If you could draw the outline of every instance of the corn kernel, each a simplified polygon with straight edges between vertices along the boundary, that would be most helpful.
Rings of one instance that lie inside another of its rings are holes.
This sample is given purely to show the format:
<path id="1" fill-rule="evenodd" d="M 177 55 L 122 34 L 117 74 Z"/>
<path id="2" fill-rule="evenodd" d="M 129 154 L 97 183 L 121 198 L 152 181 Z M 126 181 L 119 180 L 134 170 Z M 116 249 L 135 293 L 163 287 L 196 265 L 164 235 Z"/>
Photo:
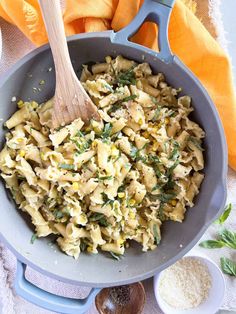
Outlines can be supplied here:
<path id="1" fill-rule="evenodd" d="M 165 118 L 165 124 L 169 124 L 170 120 L 169 118 Z"/>
<path id="2" fill-rule="evenodd" d="M 21 100 L 20 100 L 17 102 L 18 108 L 22 108 L 24 106 L 24 102 Z"/>
<path id="3" fill-rule="evenodd" d="M 114 158 L 115 155 L 115 157 L 119 155 L 119 151 L 114 144 L 113 146 L 112 144 L 111 150 L 111 154 Z"/>
<path id="4" fill-rule="evenodd" d="M 45 159 L 45 155 L 42 151 L 40 154 L 41 159 L 44 160 L 45 160 L 44 157 Z"/>
<path id="5" fill-rule="evenodd" d="M 93 248 L 90 246 L 87 247 L 87 252 L 92 253 L 93 252 Z"/>
<path id="6" fill-rule="evenodd" d="M 151 147 L 152 151 L 156 151 L 158 149 L 159 145 L 157 142 L 155 142 L 152 147 L 152 149 Z"/>
<path id="7" fill-rule="evenodd" d="M 17 141 L 18 143 L 22 143 L 23 142 L 23 138 L 18 138 Z"/>
<path id="8" fill-rule="evenodd" d="M 132 206 L 134 206 L 136 202 L 135 199 L 130 199 L 129 201 L 129 205 Z"/>
<path id="9" fill-rule="evenodd" d="M 124 239 L 123 238 L 119 238 L 117 241 L 118 246 L 119 245 L 122 245 L 124 243 Z"/>
<path id="10" fill-rule="evenodd" d="M 31 106 L 34 110 L 35 109 L 38 107 L 38 103 L 34 101 L 31 102 Z"/>
<path id="11" fill-rule="evenodd" d="M 109 62 L 110 64 L 112 60 L 111 56 L 106 56 L 105 61 L 107 61 L 105 62 L 109 64 Z"/>
<path id="12" fill-rule="evenodd" d="M 138 124 L 141 125 L 143 124 L 143 122 L 142 118 L 139 118 L 138 120 Z"/>
<path id="13" fill-rule="evenodd" d="M 142 136 L 145 138 L 149 138 L 149 134 L 146 130 L 145 132 L 143 132 Z"/>
<path id="14" fill-rule="evenodd" d="M 152 130 L 152 132 L 157 133 L 158 129 L 158 127 L 153 127 Z"/>
<path id="15" fill-rule="evenodd" d="M 135 215 L 136 216 L 134 212 L 130 212 L 129 214 L 129 218 L 134 219 L 135 219 Z"/>
<path id="16" fill-rule="evenodd" d="M 176 200 L 172 200 L 171 203 L 173 206 L 176 206 L 177 202 Z"/>
<path id="17" fill-rule="evenodd" d="M 25 155 L 25 151 L 24 150 L 20 150 L 19 153 L 20 157 L 24 157 Z"/>
<path id="18" fill-rule="evenodd" d="M 78 191 L 79 187 L 79 186 L 78 182 L 73 182 L 72 187 L 72 188 L 74 191 Z"/>
<path id="19" fill-rule="evenodd" d="M 119 198 L 124 198 L 125 197 L 125 193 L 123 192 L 119 192 L 118 195 Z"/>

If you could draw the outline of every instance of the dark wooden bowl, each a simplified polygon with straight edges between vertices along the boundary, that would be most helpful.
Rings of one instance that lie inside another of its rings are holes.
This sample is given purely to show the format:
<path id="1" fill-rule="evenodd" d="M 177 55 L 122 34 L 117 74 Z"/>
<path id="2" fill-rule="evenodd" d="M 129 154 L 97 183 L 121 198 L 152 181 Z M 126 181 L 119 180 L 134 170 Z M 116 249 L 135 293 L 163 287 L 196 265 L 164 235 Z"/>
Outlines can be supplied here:
<path id="1" fill-rule="evenodd" d="M 122 286 L 102 289 L 100 293 L 96 297 L 95 302 L 97 310 L 101 314 L 141 314 L 145 303 L 146 297 L 144 288 L 141 282 L 136 283 L 125 286 Z"/>

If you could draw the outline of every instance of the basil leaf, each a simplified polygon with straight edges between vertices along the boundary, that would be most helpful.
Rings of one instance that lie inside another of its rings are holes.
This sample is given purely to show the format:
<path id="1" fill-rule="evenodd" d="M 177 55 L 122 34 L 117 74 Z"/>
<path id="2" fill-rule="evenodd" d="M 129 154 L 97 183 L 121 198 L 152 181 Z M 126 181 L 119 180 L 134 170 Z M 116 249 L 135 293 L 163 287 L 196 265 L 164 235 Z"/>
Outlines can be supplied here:
<path id="1" fill-rule="evenodd" d="M 71 164 L 69 164 L 59 163 L 58 166 L 59 168 L 67 170 L 74 170 L 75 166 Z"/>
<path id="2" fill-rule="evenodd" d="M 161 239 L 160 238 L 160 237 L 158 233 L 157 226 L 155 223 L 153 226 L 153 233 L 155 241 L 155 244 L 158 245 L 159 244 Z"/>
<path id="3" fill-rule="evenodd" d="M 233 261 L 225 257 L 221 257 L 220 260 L 221 264 L 221 268 L 224 273 L 229 275 L 232 276 L 236 276 L 236 262 Z"/>
<path id="4" fill-rule="evenodd" d="M 224 208 L 224 212 L 221 215 L 215 222 L 215 223 L 222 224 L 226 221 L 229 216 L 232 209 L 232 205 L 231 203 L 229 204 Z"/>
<path id="5" fill-rule="evenodd" d="M 224 242 L 225 244 L 225 246 L 227 246 L 231 248 L 236 249 L 236 233 L 232 231 L 225 229 L 223 229 L 220 233 L 220 240 Z"/>
<path id="6" fill-rule="evenodd" d="M 225 246 L 225 243 L 221 241 L 213 240 L 207 240 L 202 242 L 198 245 L 201 247 L 210 249 L 221 248 Z"/>
<path id="7" fill-rule="evenodd" d="M 120 255 L 116 254 L 113 252 L 109 252 L 111 256 L 115 259 L 119 261 L 121 259 Z"/>
<path id="8" fill-rule="evenodd" d="M 176 193 L 162 193 L 164 194 L 160 194 L 156 195 L 159 200 L 163 203 L 166 203 L 170 201 L 171 200 L 176 197 Z"/>
<path id="9" fill-rule="evenodd" d="M 36 234 L 33 234 L 30 241 L 31 244 L 34 244 L 34 241 L 38 238 Z"/>

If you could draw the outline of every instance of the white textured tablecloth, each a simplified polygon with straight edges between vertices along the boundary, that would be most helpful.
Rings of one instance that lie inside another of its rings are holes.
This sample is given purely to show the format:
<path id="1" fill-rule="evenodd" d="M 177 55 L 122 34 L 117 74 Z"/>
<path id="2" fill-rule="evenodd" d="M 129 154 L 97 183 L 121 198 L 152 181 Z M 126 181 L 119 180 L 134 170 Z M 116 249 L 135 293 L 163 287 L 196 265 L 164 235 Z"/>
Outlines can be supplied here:
<path id="1" fill-rule="evenodd" d="M 47 314 L 52 313 L 31 304 L 27 302 L 15 295 L 12 289 L 12 284 L 14 279 L 16 262 L 14 255 L 0 243 L 0 313 L 5 314 Z M 35 47 L 24 37 L 22 33 L 13 26 L 0 19 L 0 26 L 2 31 L 3 47 L 2 56 L 0 64 L 0 73 L 2 73 L 17 60 Z M 42 288 L 58 294 L 70 297 L 78 297 L 85 296 L 89 288 L 83 288 L 65 284 L 61 282 L 47 278 L 36 272 L 28 268 L 27 273 L 30 280 Z M 228 179 L 228 202 L 232 202 L 234 207 L 230 218 L 227 222 L 226 226 L 236 230 L 236 221 L 234 212 L 236 211 L 236 173 L 229 168 Z M 227 289 L 223 305 L 222 306 L 223 309 L 236 309 L 236 279 L 226 276 Z M 152 284 L 152 278 L 144 282 L 147 297 L 143 314 L 158 314 L 159 312 L 154 296 Z M 228 249 L 212 250 L 205 250 L 197 246 L 192 250 L 200 251 L 202 255 L 205 253 L 219 265 L 220 256 L 224 255 L 236 260 L 236 253 Z M 215 236 L 217 226 L 212 225 L 206 232 L 203 239 L 209 239 Z M 97 313 L 94 303 L 87 314 L 94 314 Z"/>

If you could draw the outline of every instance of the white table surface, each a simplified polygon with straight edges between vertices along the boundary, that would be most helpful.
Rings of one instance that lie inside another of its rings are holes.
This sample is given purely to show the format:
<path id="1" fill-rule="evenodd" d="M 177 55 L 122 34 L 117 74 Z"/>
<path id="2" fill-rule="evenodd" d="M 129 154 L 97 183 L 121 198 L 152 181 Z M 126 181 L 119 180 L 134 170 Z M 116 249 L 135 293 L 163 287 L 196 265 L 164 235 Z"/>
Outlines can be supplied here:
<path id="1" fill-rule="evenodd" d="M 236 86 L 236 20 L 235 16 L 236 10 L 236 0 L 222 0 L 221 7 L 221 12 L 224 26 L 226 34 L 225 33 L 228 44 L 228 51 L 232 61 L 234 76 L 235 88 Z M 220 314 L 227 314 L 231 313 L 232 314 L 236 314 L 236 312 L 230 311 L 232 312 L 226 311 L 219 311 Z M 0 314 L 1 312 L 1 302 L 0 304 Z"/>

